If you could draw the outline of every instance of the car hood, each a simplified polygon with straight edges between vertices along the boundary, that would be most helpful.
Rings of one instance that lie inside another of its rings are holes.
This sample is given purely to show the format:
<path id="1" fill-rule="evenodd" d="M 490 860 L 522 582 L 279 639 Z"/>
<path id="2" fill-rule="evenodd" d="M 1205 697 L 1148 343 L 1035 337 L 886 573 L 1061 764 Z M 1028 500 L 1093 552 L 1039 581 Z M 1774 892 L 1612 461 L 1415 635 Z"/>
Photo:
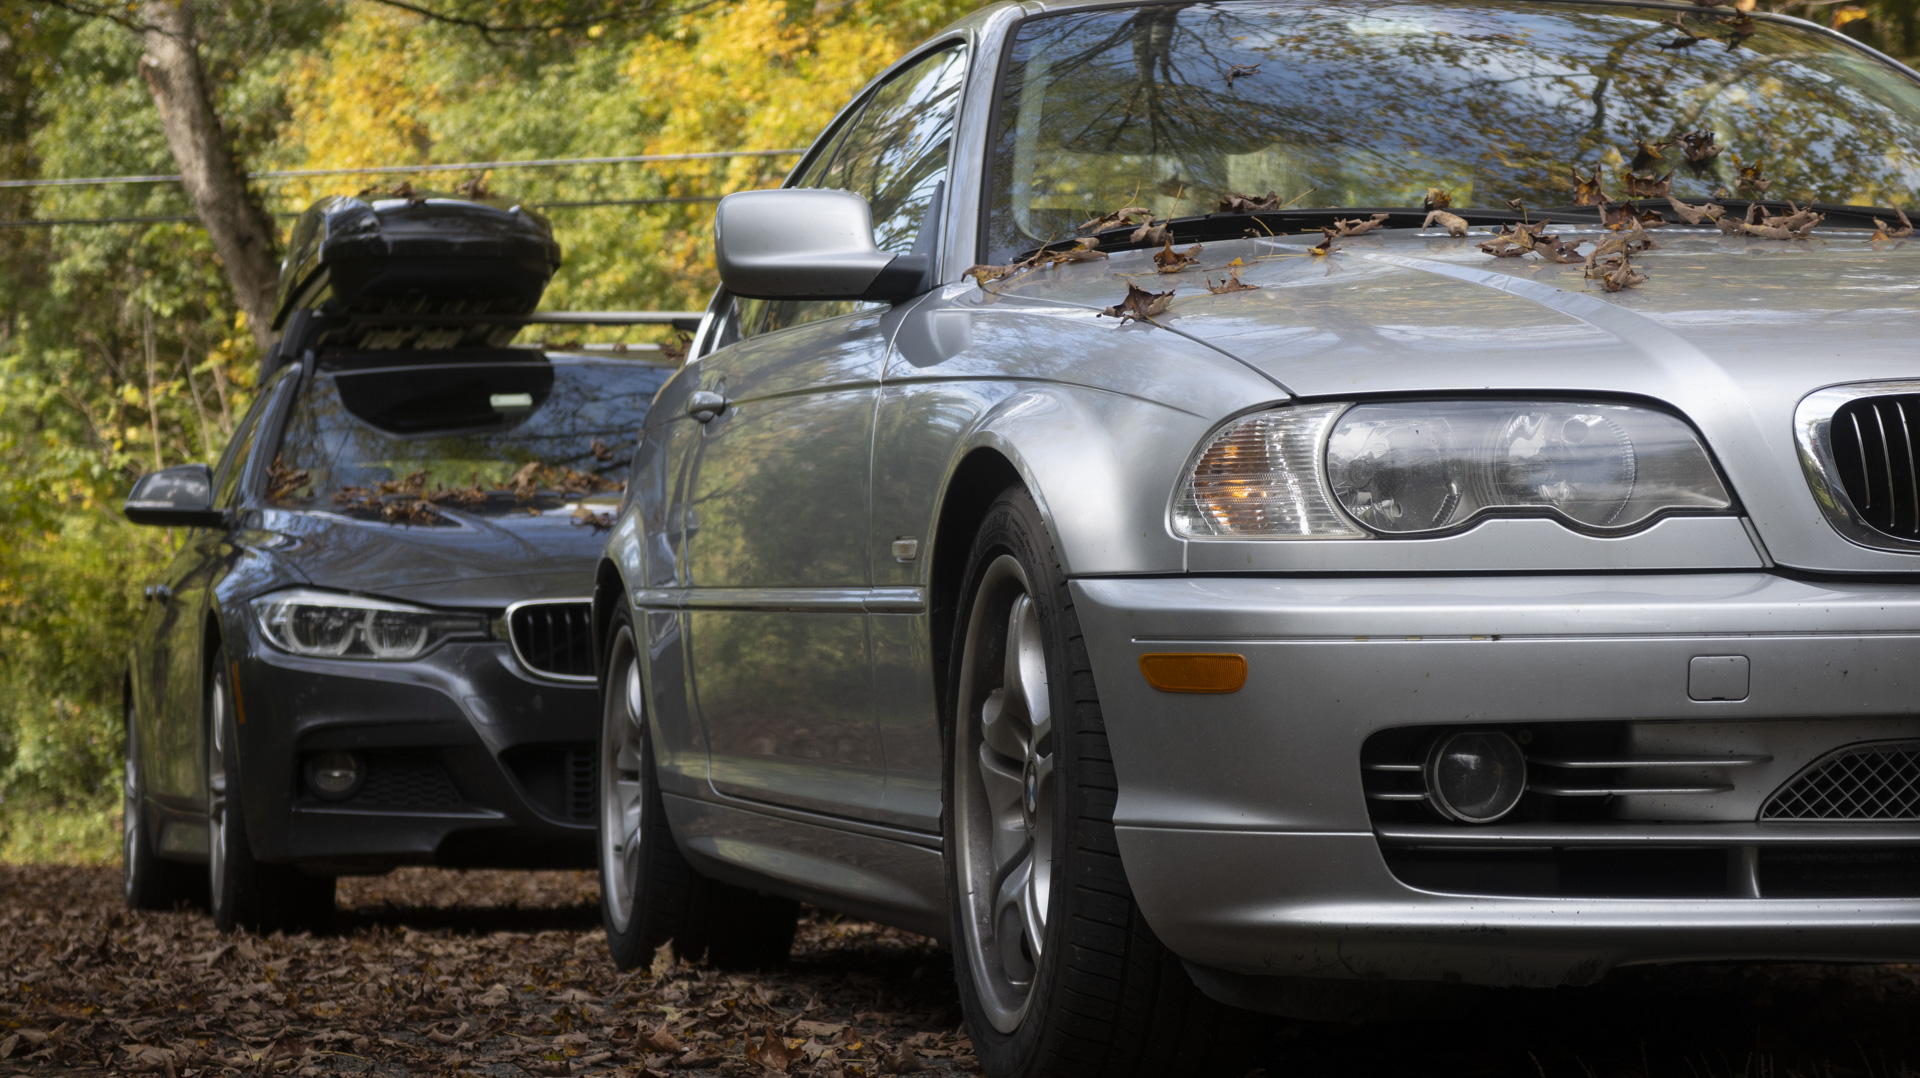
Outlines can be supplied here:
<path id="1" fill-rule="evenodd" d="M 532 515 L 483 516 L 444 510 L 445 523 L 435 526 L 403 525 L 358 519 L 330 512 L 270 510 L 263 513 L 259 529 L 274 536 L 268 546 L 313 586 L 386 596 L 429 604 L 500 608 L 523 599 L 589 596 L 594 569 L 606 542 L 606 531 L 574 521 L 571 508 Z M 597 512 L 612 513 L 618 505 L 592 505 Z"/>
<path id="2" fill-rule="evenodd" d="M 1488 256 L 1476 248 L 1492 233 L 1478 227 L 1463 239 L 1436 231 L 1388 230 L 1341 241 L 1331 256 L 1308 253 L 1320 235 L 1253 238 L 1205 244 L 1197 269 L 1157 274 L 1149 251 L 1028 272 L 975 299 L 984 306 L 1041 302 L 1102 309 L 1124 298 L 1127 281 L 1175 296 L 1156 324 L 1227 353 L 1272 379 L 1277 390 L 1305 397 L 1418 393 L 1526 392 L 1623 394 L 1663 401 L 1699 426 L 1772 553 L 1783 564 L 1842 570 L 1913 570 L 1915 556 L 1868 551 L 1842 540 L 1822 519 L 1799 468 L 1791 427 L 1794 408 L 1810 391 L 1844 382 L 1920 377 L 1920 240 L 1873 243 L 1865 232 L 1822 232 L 1807 240 L 1775 241 L 1694 229 L 1658 229 L 1655 249 L 1633 257 L 1646 283 L 1612 294 L 1584 278 L 1582 266 Z M 1254 290 L 1210 295 L 1235 258 L 1245 264 L 1239 277 Z M 1560 234 L 1590 246 L 1603 232 L 1561 228 Z"/>

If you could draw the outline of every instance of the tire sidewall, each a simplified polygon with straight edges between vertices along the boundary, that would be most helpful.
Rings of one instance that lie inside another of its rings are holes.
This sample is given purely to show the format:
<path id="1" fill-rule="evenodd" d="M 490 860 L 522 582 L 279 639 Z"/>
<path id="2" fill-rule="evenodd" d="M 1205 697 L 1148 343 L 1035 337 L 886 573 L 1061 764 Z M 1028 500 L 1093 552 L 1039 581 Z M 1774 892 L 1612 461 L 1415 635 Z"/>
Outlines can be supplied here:
<path id="1" fill-rule="evenodd" d="M 156 869 L 144 812 L 144 779 L 139 757 L 137 709 L 130 699 L 125 706 L 125 745 L 123 783 L 123 889 L 127 905 L 137 907 L 145 906 L 156 881 L 152 877 Z"/>
<path id="2" fill-rule="evenodd" d="M 942 717 L 942 817 L 943 857 L 955 972 L 967 1028 L 983 1071 L 990 1075 L 1030 1072 L 1045 1048 L 1066 945 L 1063 914 L 1076 872 L 1073 837 L 1076 764 L 1073 753 L 1076 718 L 1070 671 L 1066 666 L 1068 639 L 1059 593 L 1064 586 L 1045 526 L 1029 493 L 1014 487 L 995 500 L 986 514 L 969 555 L 956 617 Z M 1043 954 L 1035 972 L 1030 1002 L 1019 1027 L 1004 1034 L 981 1016 L 963 919 L 971 915 L 957 855 L 960 841 L 955 817 L 954 756 L 964 720 L 957 712 L 967 629 L 987 567 L 1002 554 L 1014 556 L 1025 573 L 1044 639 L 1053 728 L 1051 734 L 1055 766 L 1049 811 L 1053 813 L 1053 885 L 1049 894 Z"/>
<path id="3" fill-rule="evenodd" d="M 603 833 L 596 844 L 599 863 L 602 922 L 615 963 L 621 968 L 631 968 L 644 926 L 645 853 L 635 863 L 639 868 L 635 879 L 627 881 L 630 896 L 627 925 L 617 926 L 611 904 L 612 873 L 624 871 L 625 866 L 609 863 L 608 848 Z M 616 715 L 614 710 L 622 704 L 618 697 L 624 692 L 625 669 L 636 657 L 629 616 L 623 611 L 616 614 L 608 629 L 610 642 L 606 662 L 606 679 L 602 691 L 600 750 L 604 755 L 608 747 L 607 723 L 626 720 Z M 643 753 L 641 781 L 652 795 L 651 752 Z M 600 829 L 605 827 L 605 798 L 610 795 L 603 789 L 595 791 Z M 643 844 L 647 827 L 644 822 L 640 830 Z M 607 770 L 603 763 L 601 775 Z"/>
<path id="4" fill-rule="evenodd" d="M 227 932 L 239 926 L 243 891 L 251 884 L 248 871 L 251 866 L 244 825 L 232 691 L 228 678 L 225 648 L 215 651 L 207 681 L 204 706 L 206 747 L 210 764 L 218 734 L 225 786 L 224 812 L 217 836 L 211 815 L 213 795 L 211 767 L 206 781 L 209 812 L 208 889 L 210 913 L 217 928 Z M 227 702 L 223 715 L 213 714 L 216 687 Z M 216 857 L 224 860 L 216 877 Z M 224 727 L 216 732 L 216 722 Z"/>

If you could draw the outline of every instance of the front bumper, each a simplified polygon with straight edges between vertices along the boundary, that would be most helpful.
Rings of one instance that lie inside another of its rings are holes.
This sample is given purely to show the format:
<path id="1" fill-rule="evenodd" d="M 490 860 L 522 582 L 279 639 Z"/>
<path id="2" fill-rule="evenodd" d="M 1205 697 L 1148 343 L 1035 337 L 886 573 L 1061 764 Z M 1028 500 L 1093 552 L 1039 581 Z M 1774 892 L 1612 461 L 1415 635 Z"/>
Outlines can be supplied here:
<path id="1" fill-rule="evenodd" d="M 401 864 L 510 868 L 580 868 L 593 866 L 592 754 L 600 729 L 595 686 L 542 680 L 526 674 L 505 643 L 446 644 L 418 661 L 402 663 L 305 659 L 259 647 L 236 664 L 242 722 L 237 728 L 248 839 L 257 858 L 331 872 L 379 871 Z M 302 761 L 326 749 L 352 751 L 367 764 L 363 791 L 344 801 L 321 800 L 306 785 Z"/>
<path id="2" fill-rule="evenodd" d="M 1363 742 L 1379 731 L 1410 727 L 1558 723 L 1631 723 L 1639 731 L 1681 730 L 1735 753 L 1755 738 L 1795 743 L 1920 734 L 1920 587 L 1802 581 L 1763 573 L 1629 576 L 1085 579 L 1073 588 L 1098 683 L 1120 787 L 1115 816 L 1122 861 L 1149 923 L 1188 962 L 1231 973 L 1464 981 L 1492 985 L 1587 983 L 1619 963 L 1720 959 L 1890 960 L 1920 958 L 1920 898 L 1634 898 L 1478 893 L 1471 882 L 1411 887 L 1388 861 L 1395 841 L 1370 812 L 1360 769 Z M 1731 820 L 1724 807 L 1684 825 L 1686 808 L 1665 807 L 1529 840 L 1534 848 L 1660 846 L 1761 851 L 1807 841 L 1806 825 Z M 1176 650 L 1241 652 L 1250 664 L 1246 687 L 1226 696 L 1165 694 L 1147 688 L 1136 664 L 1141 653 Z M 1744 656 L 1751 678 L 1743 699 L 1695 700 L 1694 657 Z M 1920 823 L 1818 825 L 1887 849 L 1920 848 Z"/>

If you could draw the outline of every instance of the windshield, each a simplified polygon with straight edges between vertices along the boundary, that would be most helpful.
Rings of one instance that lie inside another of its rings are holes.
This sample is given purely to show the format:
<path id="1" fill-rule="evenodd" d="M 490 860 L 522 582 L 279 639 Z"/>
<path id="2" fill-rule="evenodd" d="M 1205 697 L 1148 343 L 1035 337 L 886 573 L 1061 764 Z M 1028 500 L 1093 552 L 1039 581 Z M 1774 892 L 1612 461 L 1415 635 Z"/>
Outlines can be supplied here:
<path id="1" fill-rule="evenodd" d="M 406 523 L 439 524 L 447 511 L 499 514 L 564 508 L 596 495 L 614 496 L 623 490 L 634 443 L 652 398 L 671 370 L 639 362 L 556 359 L 548 361 L 421 366 L 357 371 L 319 371 L 303 385 L 286 422 L 270 472 L 268 500 L 282 507 L 327 510 Z"/>
<path id="2" fill-rule="evenodd" d="M 1160 219 L 1213 212 L 1232 194 L 1300 207 L 1420 207 L 1436 187 L 1457 207 L 1501 207 L 1511 198 L 1538 209 L 1577 203 L 1575 173 L 1598 181 L 1612 199 L 1654 195 L 1666 173 L 1678 198 L 1757 197 L 1875 205 L 1905 204 L 1920 177 L 1920 89 L 1896 69 L 1824 33 L 1732 11 L 1489 0 L 1475 3 L 1217 3 L 1072 12 L 1029 19 L 1016 32 L 1000 90 L 984 262 L 999 262 L 1048 242 L 1069 238 L 1089 219 L 1134 205 Z M 1645 183 L 1629 187 L 1631 168 Z"/>

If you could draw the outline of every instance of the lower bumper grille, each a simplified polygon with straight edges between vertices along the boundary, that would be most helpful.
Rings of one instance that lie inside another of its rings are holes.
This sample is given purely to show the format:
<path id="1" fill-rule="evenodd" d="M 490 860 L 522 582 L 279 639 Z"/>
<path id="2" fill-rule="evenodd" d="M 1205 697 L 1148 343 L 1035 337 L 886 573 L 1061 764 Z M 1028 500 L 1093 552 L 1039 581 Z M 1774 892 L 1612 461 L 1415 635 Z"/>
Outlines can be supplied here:
<path id="1" fill-rule="evenodd" d="M 347 803 L 372 807 L 411 808 L 446 808 L 462 805 L 461 795 L 439 761 L 430 754 L 395 752 L 375 752 L 366 756 L 366 775 L 362 786 Z"/>
<path id="2" fill-rule="evenodd" d="M 1760 818 L 1771 821 L 1920 820 L 1920 741 L 1903 741 L 1849 746 L 1823 757 L 1787 783 L 1766 802 Z"/>

